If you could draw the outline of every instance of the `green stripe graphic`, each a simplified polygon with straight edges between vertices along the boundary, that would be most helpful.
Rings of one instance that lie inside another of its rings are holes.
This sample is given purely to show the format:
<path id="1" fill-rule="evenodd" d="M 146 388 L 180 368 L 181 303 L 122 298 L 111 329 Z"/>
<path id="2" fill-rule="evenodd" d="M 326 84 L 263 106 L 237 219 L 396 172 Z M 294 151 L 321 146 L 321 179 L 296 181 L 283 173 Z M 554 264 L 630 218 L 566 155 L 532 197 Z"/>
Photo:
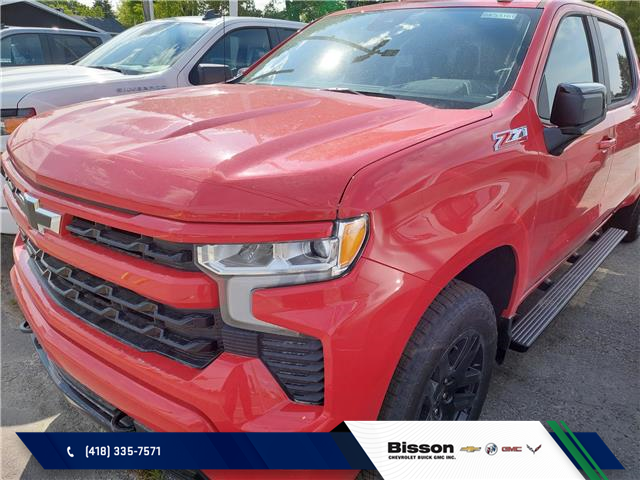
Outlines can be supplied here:
<path id="1" fill-rule="evenodd" d="M 593 469 L 589 463 L 568 437 L 556 421 L 548 421 L 548 423 L 559 439 L 591 480 L 601 480 L 598 475 Z"/>
<path id="2" fill-rule="evenodd" d="M 570 429 L 564 421 L 560 421 L 561 425 L 567 432 L 573 441 L 577 444 L 581 451 L 584 455 L 591 463 L 595 468 L 604 480 L 608 480 L 606 476 L 590 455 Z"/>

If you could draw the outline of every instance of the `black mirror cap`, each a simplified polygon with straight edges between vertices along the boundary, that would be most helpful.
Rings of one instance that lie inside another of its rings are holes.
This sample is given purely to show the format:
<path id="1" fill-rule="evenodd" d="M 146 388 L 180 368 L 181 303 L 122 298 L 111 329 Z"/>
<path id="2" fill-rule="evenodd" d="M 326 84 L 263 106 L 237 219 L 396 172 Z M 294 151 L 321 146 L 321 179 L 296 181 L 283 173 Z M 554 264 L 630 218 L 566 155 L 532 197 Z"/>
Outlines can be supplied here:
<path id="1" fill-rule="evenodd" d="M 606 87 L 599 83 L 563 83 L 558 85 L 554 99 L 550 120 L 554 125 L 558 126 L 563 134 L 570 135 L 582 135 L 590 128 L 599 123 L 606 117 Z"/>
<path id="2" fill-rule="evenodd" d="M 219 83 L 224 82 L 232 76 L 232 72 L 228 66 L 220 64 L 201 64 L 197 66 L 197 77 L 193 83 L 200 85 Z"/>

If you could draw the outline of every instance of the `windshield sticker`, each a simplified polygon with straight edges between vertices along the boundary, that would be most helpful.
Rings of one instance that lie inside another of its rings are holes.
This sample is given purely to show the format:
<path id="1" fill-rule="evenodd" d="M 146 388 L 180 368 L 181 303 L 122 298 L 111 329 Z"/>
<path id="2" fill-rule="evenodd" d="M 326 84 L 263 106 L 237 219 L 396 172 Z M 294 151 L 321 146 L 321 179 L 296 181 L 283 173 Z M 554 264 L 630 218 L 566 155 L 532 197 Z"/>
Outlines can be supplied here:
<path id="1" fill-rule="evenodd" d="M 514 13 L 496 12 L 484 12 L 481 14 L 481 18 L 501 19 L 506 20 L 512 20 L 516 19 L 518 14 Z"/>
<path id="2" fill-rule="evenodd" d="M 153 86 L 130 86 L 117 88 L 116 90 L 118 93 L 141 92 L 151 91 L 164 89 L 169 88 L 165 85 L 157 85 Z"/>

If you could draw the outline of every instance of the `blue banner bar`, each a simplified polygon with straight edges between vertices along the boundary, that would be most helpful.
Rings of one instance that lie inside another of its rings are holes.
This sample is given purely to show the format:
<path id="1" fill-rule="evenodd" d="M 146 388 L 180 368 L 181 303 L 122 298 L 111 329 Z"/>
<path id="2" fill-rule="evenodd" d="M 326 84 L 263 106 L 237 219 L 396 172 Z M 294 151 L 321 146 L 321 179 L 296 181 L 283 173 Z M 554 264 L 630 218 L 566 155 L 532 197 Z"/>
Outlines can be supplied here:
<path id="1" fill-rule="evenodd" d="M 324 470 L 376 469 L 352 434 L 348 432 L 316 433 L 76 433 L 45 433 L 17 433 L 20 438 L 43 467 L 47 469 L 233 469 Z"/>
<path id="2" fill-rule="evenodd" d="M 595 463 L 603 470 L 617 470 L 624 469 L 624 467 L 596 432 L 574 432 L 575 436 L 592 458 Z M 570 460 L 571 460 L 577 469 L 582 469 L 553 431 L 551 435 Z"/>

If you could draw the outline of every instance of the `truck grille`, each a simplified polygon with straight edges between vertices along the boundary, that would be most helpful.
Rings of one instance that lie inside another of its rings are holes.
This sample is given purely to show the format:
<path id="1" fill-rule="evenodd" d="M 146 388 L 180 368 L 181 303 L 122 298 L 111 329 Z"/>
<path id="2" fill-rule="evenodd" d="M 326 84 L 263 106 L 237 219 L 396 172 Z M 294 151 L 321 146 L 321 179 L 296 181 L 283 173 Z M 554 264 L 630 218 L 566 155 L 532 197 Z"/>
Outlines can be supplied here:
<path id="1" fill-rule="evenodd" d="M 38 249 L 26 238 L 25 243 L 31 258 L 32 267 L 49 293 L 61 306 L 83 320 L 141 351 L 155 352 L 198 368 L 206 366 L 222 352 L 221 329 L 222 321 L 218 310 L 201 311 L 176 309 L 145 298 L 132 291 L 103 280 L 63 262 Z"/>
<path id="2" fill-rule="evenodd" d="M 153 301 L 134 292 L 102 279 L 70 265 L 40 250 L 23 233 L 22 237 L 31 259 L 31 266 L 50 296 L 60 305 L 75 316 L 113 337 L 141 351 L 158 353 L 193 367 L 202 368 L 206 366 L 224 351 L 232 353 L 261 359 L 292 401 L 321 406 L 324 402 L 324 363 L 322 342 L 318 339 L 306 336 L 295 337 L 264 333 L 235 328 L 223 323 L 219 309 L 205 311 L 178 309 Z"/>
<path id="3" fill-rule="evenodd" d="M 322 344 L 318 339 L 305 337 L 301 338 L 262 334 L 260 345 L 260 357 L 272 373 L 279 381 L 290 397 L 296 401 L 313 404 L 322 404 L 324 399 L 324 368 Z"/>
<path id="4" fill-rule="evenodd" d="M 97 244 L 156 263 L 188 271 L 199 271 L 194 262 L 193 252 L 194 248 L 193 244 L 170 242 L 110 227 L 106 225 L 79 218 L 75 216 L 66 228 L 72 235 Z"/>
<path id="5" fill-rule="evenodd" d="M 259 357 L 278 381 L 283 389 L 292 400 L 299 402 L 316 405 L 321 405 L 324 401 L 324 364 L 322 343 L 319 339 L 306 336 L 295 337 L 249 331 L 231 327 L 225 325 L 222 330 L 223 342 L 225 347 L 225 351 L 242 355 Z"/>

